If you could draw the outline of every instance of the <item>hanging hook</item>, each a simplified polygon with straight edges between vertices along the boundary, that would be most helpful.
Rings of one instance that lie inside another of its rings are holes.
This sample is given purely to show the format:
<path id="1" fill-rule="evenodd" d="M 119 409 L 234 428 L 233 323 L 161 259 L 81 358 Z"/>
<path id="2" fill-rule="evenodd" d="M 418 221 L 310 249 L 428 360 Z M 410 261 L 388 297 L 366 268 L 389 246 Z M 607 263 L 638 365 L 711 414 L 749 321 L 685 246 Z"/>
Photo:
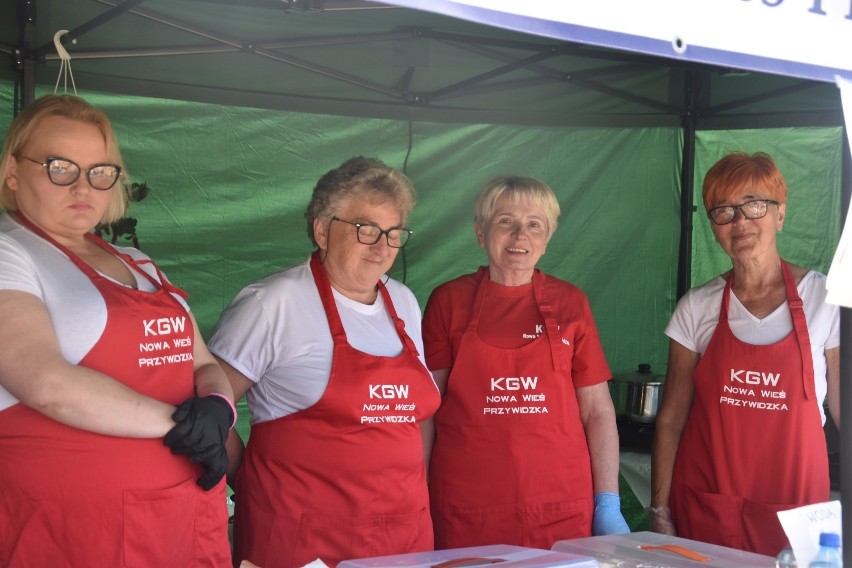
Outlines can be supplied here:
<path id="1" fill-rule="evenodd" d="M 77 94 L 76 87 L 71 69 L 71 56 L 62 44 L 60 40 L 62 36 L 68 33 L 68 30 L 59 30 L 54 34 L 53 41 L 55 48 L 60 59 L 60 67 L 54 91 L 55 94 L 58 90 L 60 79 L 64 79 L 63 84 L 64 93 L 67 93 L 67 87 L 68 77 L 70 76 L 72 87 L 75 95 Z M 76 45 L 76 39 L 72 39 L 72 43 Z"/>

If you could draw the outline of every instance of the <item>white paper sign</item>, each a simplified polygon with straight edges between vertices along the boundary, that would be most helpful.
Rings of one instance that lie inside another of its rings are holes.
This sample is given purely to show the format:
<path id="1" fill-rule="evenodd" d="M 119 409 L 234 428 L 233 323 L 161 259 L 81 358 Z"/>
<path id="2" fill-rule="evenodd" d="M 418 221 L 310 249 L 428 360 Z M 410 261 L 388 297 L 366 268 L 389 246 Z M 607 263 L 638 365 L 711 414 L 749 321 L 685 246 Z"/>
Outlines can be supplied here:
<path id="1" fill-rule="evenodd" d="M 847 214 L 844 228 L 829 271 L 826 282 L 827 292 L 827 302 L 834 304 L 852 308 L 852 209 Z M 840 90 L 847 132 L 852 132 L 852 82 L 839 77 L 835 80 Z"/>
<path id="2" fill-rule="evenodd" d="M 821 532 L 833 532 L 842 536 L 841 515 L 841 505 L 839 500 L 823 503 L 805 506 L 777 513 L 778 517 L 791 545 L 798 565 L 803 567 L 807 566 L 819 550 L 819 536 Z"/>

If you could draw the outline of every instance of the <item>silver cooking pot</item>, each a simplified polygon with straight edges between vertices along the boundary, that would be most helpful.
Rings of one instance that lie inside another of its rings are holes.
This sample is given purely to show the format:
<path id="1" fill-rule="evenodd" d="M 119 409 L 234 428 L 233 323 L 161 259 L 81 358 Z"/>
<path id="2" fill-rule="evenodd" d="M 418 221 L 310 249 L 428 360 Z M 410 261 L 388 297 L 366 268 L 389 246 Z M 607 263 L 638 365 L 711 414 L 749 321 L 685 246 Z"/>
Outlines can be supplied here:
<path id="1" fill-rule="evenodd" d="M 636 422 L 654 422 L 655 420 L 661 396 L 663 376 L 653 373 L 649 364 L 643 363 L 638 365 L 637 371 L 615 375 L 609 382 L 609 388 L 617 416 Z"/>

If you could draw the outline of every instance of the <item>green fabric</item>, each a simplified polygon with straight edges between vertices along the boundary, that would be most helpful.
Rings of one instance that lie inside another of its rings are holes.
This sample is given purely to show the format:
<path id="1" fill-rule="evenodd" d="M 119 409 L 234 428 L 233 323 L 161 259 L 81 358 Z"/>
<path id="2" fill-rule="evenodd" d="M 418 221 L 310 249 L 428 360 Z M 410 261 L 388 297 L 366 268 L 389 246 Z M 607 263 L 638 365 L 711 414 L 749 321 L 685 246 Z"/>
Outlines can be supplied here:
<path id="1" fill-rule="evenodd" d="M 377 156 L 396 168 L 405 165 L 411 131 L 411 149 L 406 169 L 420 197 L 409 223 L 416 233 L 391 272 L 410 286 L 423 307 L 433 287 L 487 262 L 483 251 L 478 248 L 472 226 L 472 204 L 481 184 L 494 175 L 512 173 L 537 177 L 552 185 L 562 207 L 560 225 L 538 266 L 546 272 L 579 285 L 589 297 L 610 368 L 616 373 L 631 371 L 642 361 L 662 373 L 666 367 L 667 341 L 662 332 L 675 305 L 679 235 L 679 164 L 683 138 L 679 128 L 573 128 L 415 122 L 285 112 L 81 92 L 112 119 L 132 180 L 148 184 L 150 196 L 132 206 L 128 214 L 139 221 L 136 230 L 142 250 L 151 255 L 171 279 L 190 293 L 190 304 L 205 337 L 237 291 L 280 267 L 304 260 L 312 250 L 302 214 L 318 177 L 354 154 Z M 778 241 L 784 255 L 794 262 L 826 271 L 839 235 L 841 128 L 790 129 L 699 132 L 696 163 L 696 192 L 706 169 L 728 149 L 763 149 L 775 156 L 791 187 L 787 224 Z M 693 244 L 693 284 L 699 284 L 725 269 L 726 257 L 712 239 L 702 207 L 698 207 Z M 0 83 L 0 116 L 2 129 L 11 119 L 11 83 Z"/>
<path id="2" fill-rule="evenodd" d="M 701 189 L 705 172 L 730 150 L 749 152 L 764 151 L 772 156 L 788 185 L 788 198 L 785 223 L 782 232 L 778 234 L 778 247 L 782 257 L 793 263 L 827 273 L 840 235 L 840 203 L 841 197 L 842 127 L 775 129 L 699 132 L 697 136 L 696 167 L 694 198 L 696 207 L 693 239 L 692 286 L 700 285 L 731 268 L 731 261 L 714 239 L 701 197 Z"/>

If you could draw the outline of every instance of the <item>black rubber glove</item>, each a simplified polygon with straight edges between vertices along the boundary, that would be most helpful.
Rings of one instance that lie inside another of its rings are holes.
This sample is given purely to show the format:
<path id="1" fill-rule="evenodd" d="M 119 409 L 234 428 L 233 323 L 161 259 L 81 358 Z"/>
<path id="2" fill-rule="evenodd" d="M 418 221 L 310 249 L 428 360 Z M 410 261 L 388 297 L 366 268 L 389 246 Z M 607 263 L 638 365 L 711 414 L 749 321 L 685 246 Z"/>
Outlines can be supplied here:
<path id="1" fill-rule="evenodd" d="M 192 397 L 180 405 L 171 417 L 177 424 L 164 436 L 164 444 L 171 448 L 172 453 L 187 455 L 191 461 L 202 464 L 205 468 L 205 473 L 198 479 L 198 483 L 207 491 L 218 483 L 227 471 L 228 463 L 225 445 L 230 428 L 234 420 L 234 415 L 231 405 L 219 396 Z"/>

